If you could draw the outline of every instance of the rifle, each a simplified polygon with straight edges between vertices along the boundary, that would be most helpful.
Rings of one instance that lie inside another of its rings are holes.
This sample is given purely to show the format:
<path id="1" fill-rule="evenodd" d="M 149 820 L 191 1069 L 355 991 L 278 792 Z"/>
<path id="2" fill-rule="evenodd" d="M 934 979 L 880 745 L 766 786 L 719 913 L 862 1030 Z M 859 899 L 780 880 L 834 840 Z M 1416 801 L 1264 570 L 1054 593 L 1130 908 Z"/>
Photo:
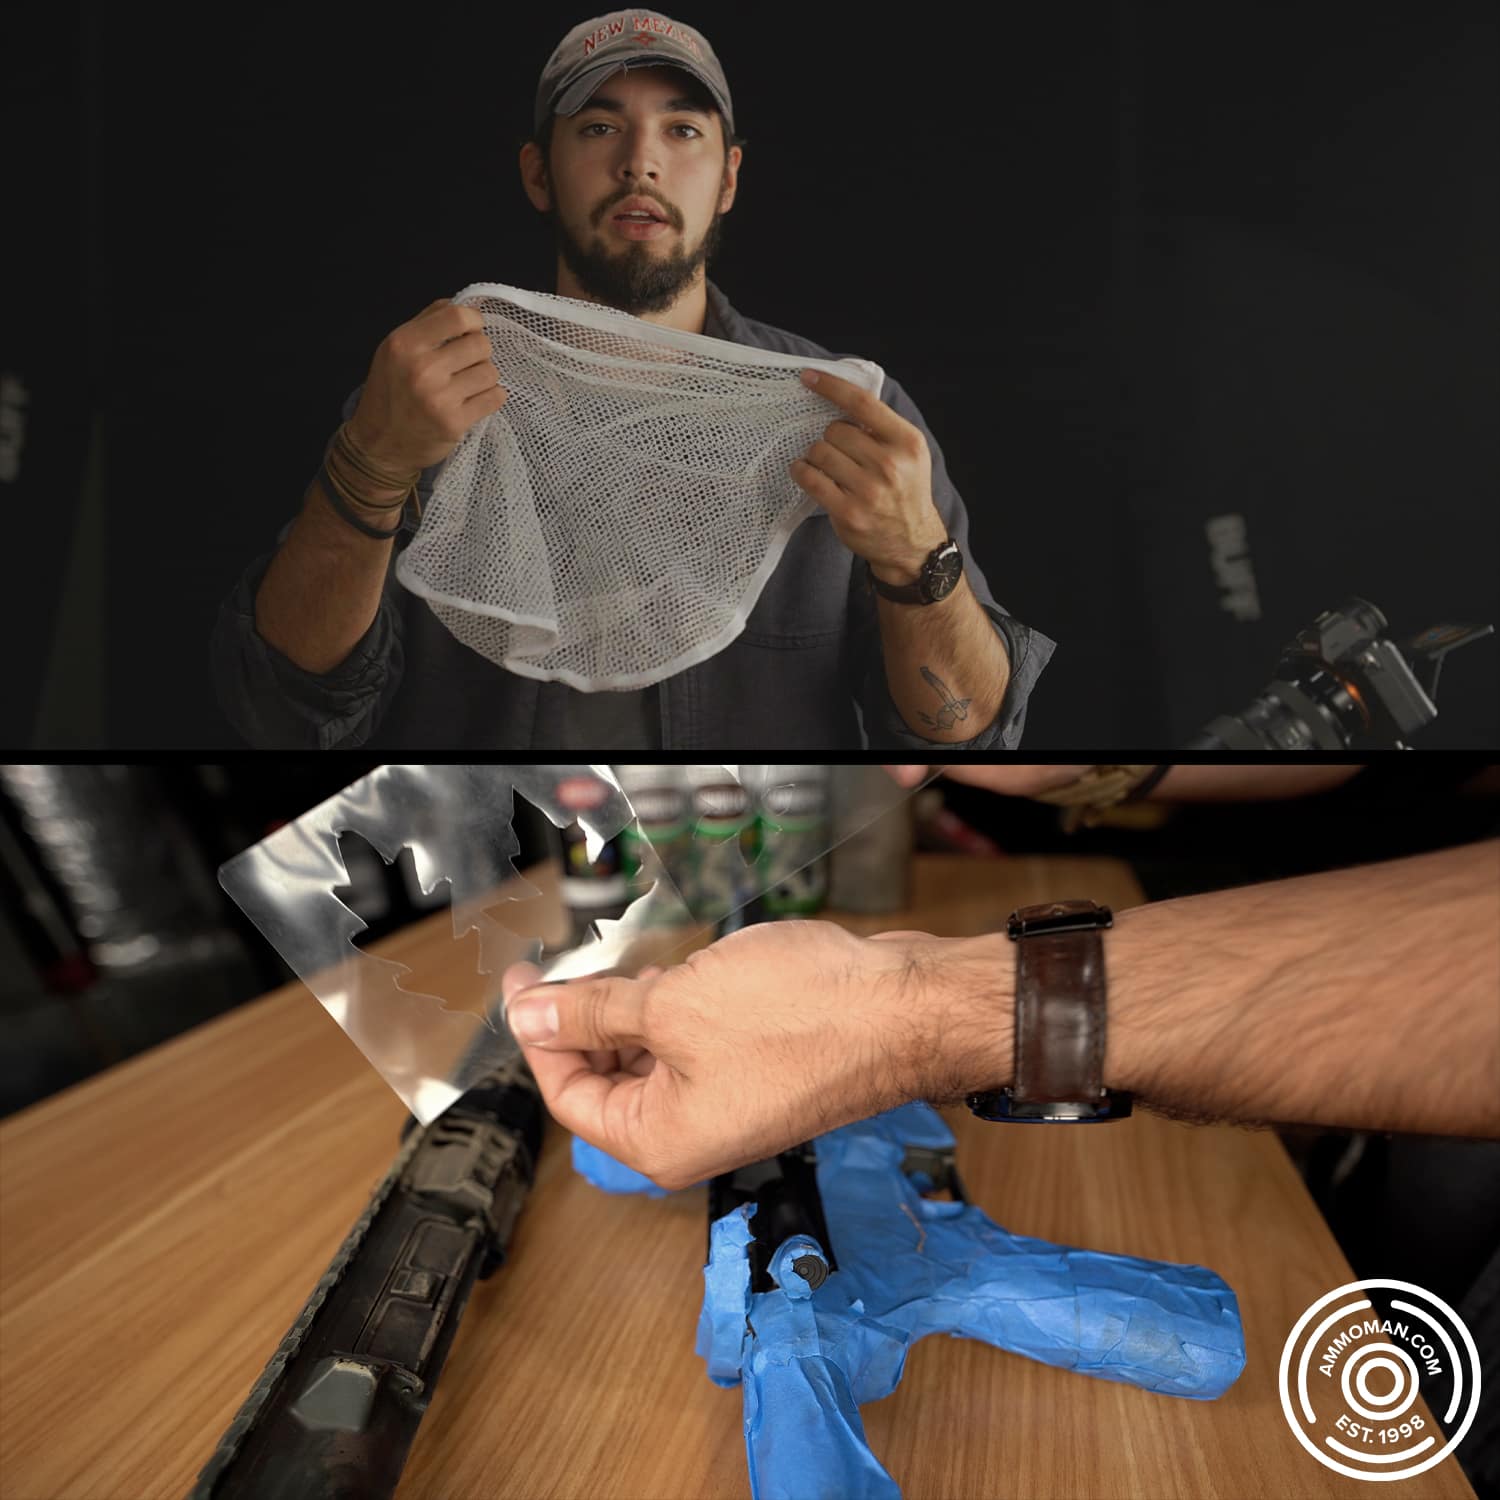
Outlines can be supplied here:
<path id="1" fill-rule="evenodd" d="M 511 1054 L 426 1128 L 408 1118 L 399 1154 L 199 1475 L 188 1500 L 305 1500 L 378 1500 L 393 1493 L 475 1281 L 487 1278 L 500 1265 L 535 1172 L 544 1118 L 539 1091 L 519 1052 Z"/>
<path id="2" fill-rule="evenodd" d="M 1209 1269 L 1063 1247 L 1005 1231 L 967 1199 L 954 1166 L 954 1138 L 939 1115 L 924 1103 L 912 1103 L 818 1137 L 816 1141 L 713 1179 L 709 1191 L 709 1252 L 696 1347 L 717 1385 L 741 1385 L 749 1478 L 755 1499 L 899 1500 L 900 1490 L 868 1447 L 858 1408 L 896 1390 L 910 1344 L 934 1332 L 972 1338 L 1054 1365 L 1188 1399 L 1214 1400 L 1232 1385 L 1245 1364 L 1243 1332 L 1234 1291 Z"/>

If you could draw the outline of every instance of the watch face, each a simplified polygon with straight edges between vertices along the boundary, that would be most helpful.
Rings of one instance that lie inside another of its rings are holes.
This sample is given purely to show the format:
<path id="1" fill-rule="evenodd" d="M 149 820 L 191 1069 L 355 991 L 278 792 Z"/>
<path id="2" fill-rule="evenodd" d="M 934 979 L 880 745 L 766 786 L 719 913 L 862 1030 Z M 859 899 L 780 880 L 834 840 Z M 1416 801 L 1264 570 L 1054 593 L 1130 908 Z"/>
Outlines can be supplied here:
<path id="1" fill-rule="evenodd" d="M 944 599 L 955 587 L 963 571 L 963 560 L 961 552 L 956 543 L 948 542 L 924 566 L 920 584 L 924 594 L 932 603 Z"/>

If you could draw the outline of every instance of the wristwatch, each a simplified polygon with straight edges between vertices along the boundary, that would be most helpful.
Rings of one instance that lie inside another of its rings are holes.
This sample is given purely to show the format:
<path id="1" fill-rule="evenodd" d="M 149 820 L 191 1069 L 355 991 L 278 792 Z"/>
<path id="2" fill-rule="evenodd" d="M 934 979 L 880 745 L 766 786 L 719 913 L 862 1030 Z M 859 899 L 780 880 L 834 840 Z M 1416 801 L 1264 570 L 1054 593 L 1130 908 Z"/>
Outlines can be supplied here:
<path id="1" fill-rule="evenodd" d="M 1085 1123 L 1121 1119 L 1131 1114 L 1131 1094 L 1105 1089 L 1102 1082 L 1106 1013 L 1106 984 L 1101 930 L 1112 926 L 1112 911 L 1087 899 L 1020 907 L 1008 919 L 1007 934 L 1016 946 L 1014 1026 L 1014 1080 L 1011 1086 L 969 1094 L 966 1103 L 977 1116 L 988 1121 Z"/>
<path id="2" fill-rule="evenodd" d="M 876 592 L 886 599 L 903 604 L 925 605 L 939 602 L 952 593 L 962 575 L 964 563 L 963 555 L 956 541 L 950 537 L 931 552 L 925 560 L 917 581 L 906 585 L 888 585 L 869 573 L 870 580 Z"/>

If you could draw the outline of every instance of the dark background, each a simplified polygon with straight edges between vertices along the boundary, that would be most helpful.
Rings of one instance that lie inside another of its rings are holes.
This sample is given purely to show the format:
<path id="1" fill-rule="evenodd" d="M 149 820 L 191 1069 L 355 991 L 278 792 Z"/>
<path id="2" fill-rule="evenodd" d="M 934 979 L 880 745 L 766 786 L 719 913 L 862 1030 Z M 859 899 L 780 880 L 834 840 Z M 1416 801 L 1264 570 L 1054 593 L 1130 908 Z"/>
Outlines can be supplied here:
<path id="1" fill-rule="evenodd" d="M 1268 679 L 1282 643 L 1353 592 L 1381 606 L 1399 640 L 1442 618 L 1500 621 L 1497 142 L 1500 24 L 1492 4 L 1272 7 L 1102 3 L 978 12 L 967 6 L 750 8 L 694 3 L 668 13 L 705 32 L 723 60 L 748 148 L 716 279 L 743 313 L 884 364 L 922 407 L 972 515 L 974 551 L 1003 605 L 1060 643 L 1030 706 L 1027 748 L 1180 744 L 1213 714 L 1239 709 Z M 219 600 L 294 511 L 349 394 L 383 336 L 437 298 L 481 279 L 551 288 L 551 247 L 519 186 L 516 164 L 541 63 L 579 12 L 434 2 L 388 14 L 346 4 L 223 11 L 86 4 L 37 8 L 7 20 L 9 241 L 0 383 L 0 496 L 11 525 L 3 743 L 41 747 L 233 746 L 208 681 L 208 632 Z M 1500 646 L 1491 638 L 1452 659 L 1423 746 L 1500 744 Z M 1240 620 L 1224 608 L 1204 527 L 1226 514 L 1243 518 L 1260 617 Z"/>

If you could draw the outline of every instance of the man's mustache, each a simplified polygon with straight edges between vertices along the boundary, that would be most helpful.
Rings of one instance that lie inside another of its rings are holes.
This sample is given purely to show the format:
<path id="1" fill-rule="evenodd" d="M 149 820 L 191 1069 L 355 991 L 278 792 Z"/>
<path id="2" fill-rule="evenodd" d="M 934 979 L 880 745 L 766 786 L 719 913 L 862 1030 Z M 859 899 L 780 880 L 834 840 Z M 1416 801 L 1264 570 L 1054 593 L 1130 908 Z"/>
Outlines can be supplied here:
<path id="1" fill-rule="evenodd" d="M 671 226 L 678 229 L 682 228 L 681 218 L 677 210 L 658 195 L 636 188 L 615 193 L 598 206 L 591 216 L 591 225 L 597 228 L 611 209 L 631 198 L 648 200 L 659 208 Z"/>

